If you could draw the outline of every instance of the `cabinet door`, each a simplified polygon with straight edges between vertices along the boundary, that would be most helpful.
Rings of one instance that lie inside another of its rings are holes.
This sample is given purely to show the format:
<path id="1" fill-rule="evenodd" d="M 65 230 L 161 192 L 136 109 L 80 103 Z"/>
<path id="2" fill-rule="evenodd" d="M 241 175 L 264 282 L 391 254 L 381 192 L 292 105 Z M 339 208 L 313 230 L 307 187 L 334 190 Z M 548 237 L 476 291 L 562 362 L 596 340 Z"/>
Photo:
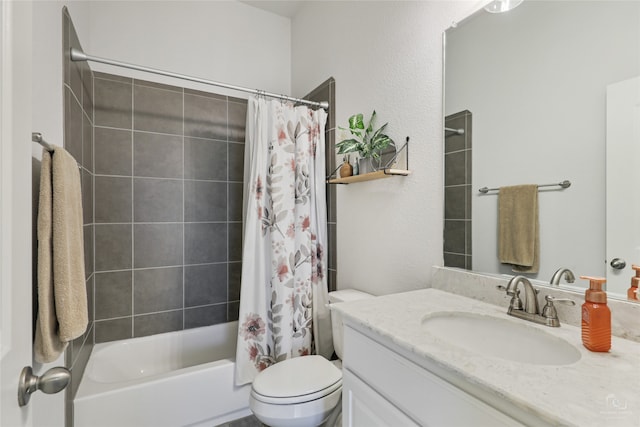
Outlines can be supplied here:
<path id="1" fill-rule="evenodd" d="M 415 422 L 363 382 L 346 368 L 343 372 L 343 408 L 342 427 L 386 427 L 390 426 L 401 427 L 408 427 L 419 426 Z"/>

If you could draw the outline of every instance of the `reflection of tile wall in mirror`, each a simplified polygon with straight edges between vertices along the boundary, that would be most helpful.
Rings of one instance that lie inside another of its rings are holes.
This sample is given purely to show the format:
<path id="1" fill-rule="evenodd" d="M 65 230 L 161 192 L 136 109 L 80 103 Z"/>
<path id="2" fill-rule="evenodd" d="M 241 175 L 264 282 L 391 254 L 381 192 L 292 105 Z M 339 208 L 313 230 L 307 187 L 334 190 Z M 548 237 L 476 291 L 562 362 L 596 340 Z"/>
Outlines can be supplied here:
<path id="1" fill-rule="evenodd" d="M 471 215 L 471 132 L 472 113 L 465 110 L 445 117 L 445 128 L 459 130 L 463 132 L 445 131 L 445 162 L 445 184 L 444 191 L 445 195 L 444 208 L 444 266 L 468 269 L 472 269 L 471 228 L 472 224 Z"/>

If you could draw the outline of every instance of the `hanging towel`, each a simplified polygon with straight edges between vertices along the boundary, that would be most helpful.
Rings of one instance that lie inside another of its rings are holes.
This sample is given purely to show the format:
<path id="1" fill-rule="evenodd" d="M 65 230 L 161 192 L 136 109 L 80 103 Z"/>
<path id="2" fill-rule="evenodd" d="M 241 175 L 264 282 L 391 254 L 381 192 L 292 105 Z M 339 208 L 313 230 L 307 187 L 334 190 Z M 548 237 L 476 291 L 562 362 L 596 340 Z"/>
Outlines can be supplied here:
<path id="1" fill-rule="evenodd" d="M 39 208 L 37 225 L 38 247 L 38 309 L 34 350 L 36 361 L 43 363 L 54 361 L 65 349 L 69 341 L 79 337 L 85 332 L 88 322 L 87 296 L 85 282 L 82 201 L 80 178 L 76 160 L 64 149 L 56 147 L 53 156 L 45 149 L 42 154 Z"/>
<path id="2" fill-rule="evenodd" d="M 499 262 L 513 265 L 512 271 L 520 273 L 537 273 L 539 269 L 539 235 L 538 190 L 537 185 L 520 185 L 516 186 L 504 187 L 499 188 L 498 205 L 498 228 Z"/>

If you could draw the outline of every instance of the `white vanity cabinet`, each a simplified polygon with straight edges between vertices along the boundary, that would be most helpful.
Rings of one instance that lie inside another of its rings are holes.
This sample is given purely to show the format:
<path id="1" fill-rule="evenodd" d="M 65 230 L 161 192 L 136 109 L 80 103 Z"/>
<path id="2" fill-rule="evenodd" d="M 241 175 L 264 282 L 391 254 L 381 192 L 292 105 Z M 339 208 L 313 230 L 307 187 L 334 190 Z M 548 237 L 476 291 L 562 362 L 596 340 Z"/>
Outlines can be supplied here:
<path id="1" fill-rule="evenodd" d="M 485 426 L 489 427 L 510 426 L 524 426 L 522 424 L 458 388 L 372 338 L 350 327 L 345 324 L 345 348 L 343 364 L 343 426 L 354 427 L 385 426 L 435 426 L 439 427 L 454 426 Z"/>

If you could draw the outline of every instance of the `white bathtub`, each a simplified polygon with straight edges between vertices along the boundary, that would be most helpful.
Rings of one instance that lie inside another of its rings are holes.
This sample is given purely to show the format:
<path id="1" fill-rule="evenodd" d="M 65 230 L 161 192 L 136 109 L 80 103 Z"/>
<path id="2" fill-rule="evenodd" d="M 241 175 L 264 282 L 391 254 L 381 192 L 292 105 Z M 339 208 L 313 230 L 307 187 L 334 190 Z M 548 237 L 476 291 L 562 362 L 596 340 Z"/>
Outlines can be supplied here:
<path id="1" fill-rule="evenodd" d="M 249 407 L 250 385 L 235 388 L 233 381 L 237 332 L 237 321 L 224 324 L 95 345 L 74 401 L 74 419 L 76 427 L 115 427 L 204 426 L 211 427 L 251 414 Z"/>

